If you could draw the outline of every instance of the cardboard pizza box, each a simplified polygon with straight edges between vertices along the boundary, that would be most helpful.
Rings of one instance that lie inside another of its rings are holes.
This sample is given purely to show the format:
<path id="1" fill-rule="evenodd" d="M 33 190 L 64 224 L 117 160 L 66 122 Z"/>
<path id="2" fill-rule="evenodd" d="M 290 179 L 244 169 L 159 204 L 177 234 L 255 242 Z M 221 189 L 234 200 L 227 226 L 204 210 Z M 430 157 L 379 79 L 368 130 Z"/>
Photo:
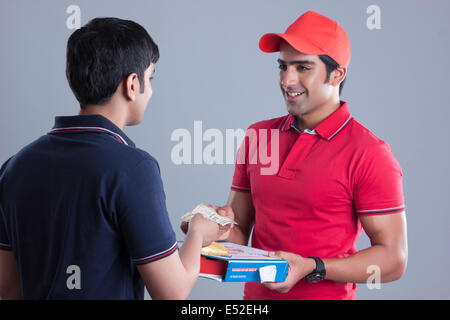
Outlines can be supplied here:
<path id="1" fill-rule="evenodd" d="M 269 252 L 264 250 L 247 246 L 237 244 L 230 242 L 218 242 L 218 244 L 224 246 L 228 254 L 218 255 L 202 253 L 200 271 L 200 276 L 222 282 L 281 282 L 285 281 L 289 265 L 287 261 L 279 258 L 269 257 Z"/>

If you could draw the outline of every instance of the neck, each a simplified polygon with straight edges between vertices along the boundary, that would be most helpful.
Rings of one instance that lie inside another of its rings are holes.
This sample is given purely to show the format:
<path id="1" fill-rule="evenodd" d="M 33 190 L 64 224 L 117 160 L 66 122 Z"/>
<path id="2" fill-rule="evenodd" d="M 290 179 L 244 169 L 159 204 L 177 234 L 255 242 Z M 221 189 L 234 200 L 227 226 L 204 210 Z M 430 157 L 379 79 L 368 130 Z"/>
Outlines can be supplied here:
<path id="1" fill-rule="evenodd" d="M 313 112 L 308 114 L 300 115 L 296 115 L 296 119 L 298 128 L 303 131 L 306 129 L 312 130 L 321 122 L 338 109 L 341 105 L 339 97 L 331 102 L 327 102 L 320 106 L 317 106 Z"/>
<path id="2" fill-rule="evenodd" d="M 79 115 L 89 115 L 98 114 L 103 116 L 109 120 L 122 130 L 124 129 L 125 124 L 126 120 L 126 116 L 122 110 L 126 108 L 119 108 L 112 105 L 96 105 L 90 104 L 92 105 L 86 105 L 85 109 L 80 109 Z"/>

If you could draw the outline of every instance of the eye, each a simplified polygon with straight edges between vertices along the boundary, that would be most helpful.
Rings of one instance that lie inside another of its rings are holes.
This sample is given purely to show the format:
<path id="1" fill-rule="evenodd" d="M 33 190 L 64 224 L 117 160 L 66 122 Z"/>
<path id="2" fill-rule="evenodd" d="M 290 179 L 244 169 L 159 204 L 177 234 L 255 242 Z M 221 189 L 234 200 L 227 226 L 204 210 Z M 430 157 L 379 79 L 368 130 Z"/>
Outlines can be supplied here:
<path id="1" fill-rule="evenodd" d="M 278 68 L 283 71 L 287 70 L 286 69 L 286 65 L 284 64 L 279 64 Z"/>
<path id="2" fill-rule="evenodd" d="M 297 68 L 298 71 L 306 71 L 310 70 L 310 68 L 303 66 L 299 65 Z"/>

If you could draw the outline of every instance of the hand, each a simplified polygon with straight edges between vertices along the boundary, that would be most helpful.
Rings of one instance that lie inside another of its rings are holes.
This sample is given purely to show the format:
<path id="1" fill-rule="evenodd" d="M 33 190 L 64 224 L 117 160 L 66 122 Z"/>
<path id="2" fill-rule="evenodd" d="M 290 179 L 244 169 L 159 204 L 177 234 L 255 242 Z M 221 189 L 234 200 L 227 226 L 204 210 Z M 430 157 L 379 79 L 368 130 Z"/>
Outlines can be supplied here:
<path id="1" fill-rule="evenodd" d="M 222 216 L 227 217 L 234 221 L 234 213 L 232 208 L 230 207 L 232 206 L 225 206 L 219 207 L 214 205 L 210 205 L 208 206 L 216 210 L 218 214 Z M 233 227 L 234 227 L 234 224 L 233 224 L 225 226 L 226 227 L 231 226 L 231 228 L 227 232 L 220 235 L 217 240 L 219 241 L 223 240 L 227 240 L 227 239 L 229 236 Z"/>
<path id="2" fill-rule="evenodd" d="M 206 246 L 214 241 L 223 240 L 227 239 L 234 225 L 230 224 L 223 226 L 204 217 L 200 214 L 195 214 L 190 223 L 184 222 L 180 225 L 184 233 L 187 227 L 187 233 L 193 232 L 197 233 L 201 235 L 203 239 L 202 246 Z M 219 215 L 230 217 L 230 215 L 225 215 L 224 210 L 219 211 Z M 216 210 L 218 207 L 210 205 L 210 207 Z"/>
<path id="3" fill-rule="evenodd" d="M 290 291 L 298 282 L 315 269 L 315 263 L 314 259 L 308 258 L 303 258 L 302 256 L 292 253 L 282 251 L 270 252 L 270 257 L 278 257 L 288 261 L 289 265 L 288 273 L 285 282 L 280 282 L 264 283 L 265 286 L 271 290 L 275 290 L 281 293 L 286 293 Z"/>
<path id="4" fill-rule="evenodd" d="M 216 210 L 219 215 L 227 217 L 233 220 L 234 220 L 234 213 L 231 207 L 230 206 L 226 206 L 220 207 L 213 205 L 207 205 L 210 207 Z M 217 234 L 217 238 L 212 241 L 216 241 L 226 240 L 229 236 L 231 231 L 234 226 L 232 223 L 231 225 L 227 225 L 223 228 L 220 224 L 219 227 L 219 234 Z M 188 222 L 182 221 L 180 227 L 182 231 L 186 234 L 188 232 L 189 226 L 190 225 Z"/>

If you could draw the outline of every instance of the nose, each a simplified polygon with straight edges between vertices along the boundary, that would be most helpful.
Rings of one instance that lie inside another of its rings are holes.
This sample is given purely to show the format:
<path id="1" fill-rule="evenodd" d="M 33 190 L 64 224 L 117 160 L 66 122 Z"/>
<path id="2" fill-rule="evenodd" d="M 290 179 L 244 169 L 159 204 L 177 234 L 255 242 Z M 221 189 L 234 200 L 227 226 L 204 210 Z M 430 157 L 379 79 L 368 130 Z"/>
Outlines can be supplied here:
<path id="1" fill-rule="evenodd" d="M 292 66 L 288 66 L 286 70 L 287 71 L 282 72 L 280 76 L 281 84 L 284 86 L 294 86 L 296 85 L 298 80 L 297 78 L 297 74 L 296 69 Z"/>

